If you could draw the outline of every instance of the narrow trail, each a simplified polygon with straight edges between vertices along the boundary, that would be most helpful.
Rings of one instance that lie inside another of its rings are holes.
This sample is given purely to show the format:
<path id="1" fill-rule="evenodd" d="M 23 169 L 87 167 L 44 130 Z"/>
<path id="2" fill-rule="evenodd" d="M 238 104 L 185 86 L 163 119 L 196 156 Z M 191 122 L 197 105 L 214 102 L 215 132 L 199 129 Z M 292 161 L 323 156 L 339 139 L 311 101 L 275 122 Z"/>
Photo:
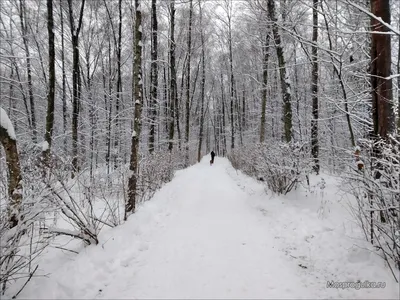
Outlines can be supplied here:
<path id="1" fill-rule="evenodd" d="M 156 193 L 152 200 L 145 203 L 123 224 L 113 229 L 108 229 L 101 233 L 99 245 L 84 248 L 78 255 L 64 254 L 63 263 L 58 266 L 53 263 L 57 260 L 49 253 L 41 265 L 54 267 L 44 270 L 52 274 L 47 278 L 35 278 L 21 294 L 21 298 L 84 299 L 273 299 L 357 298 L 362 299 L 397 298 L 396 285 L 388 276 L 379 259 L 372 256 L 369 251 L 353 247 L 353 241 L 347 237 L 347 229 L 318 218 L 315 208 L 306 208 L 300 199 L 288 202 L 283 198 L 273 198 L 266 196 L 263 187 L 250 178 L 234 171 L 227 159 L 217 158 L 214 165 L 210 166 L 206 156 L 199 164 L 177 172 L 173 180 Z M 388 289 L 341 290 L 326 287 L 327 280 L 354 281 L 366 280 L 388 282 Z"/>

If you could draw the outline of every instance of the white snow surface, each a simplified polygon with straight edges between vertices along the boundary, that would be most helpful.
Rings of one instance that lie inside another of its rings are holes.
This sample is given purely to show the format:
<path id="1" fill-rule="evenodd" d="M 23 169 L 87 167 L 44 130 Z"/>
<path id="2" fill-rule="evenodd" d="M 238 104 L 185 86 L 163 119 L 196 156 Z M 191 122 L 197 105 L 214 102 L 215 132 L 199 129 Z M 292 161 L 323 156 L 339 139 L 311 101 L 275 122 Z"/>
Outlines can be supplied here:
<path id="1" fill-rule="evenodd" d="M 7 132 L 10 138 L 14 140 L 16 140 L 16 137 L 14 127 L 6 112 L 3 108 L 0 107 L 0 127 L 4 128 Z"/>
<path id="2" fill-rule="evenodd" d="M 51 249 L 46 253 L 39 267 L 41 274 L 49 274 L 48 278 L 38 277 L 32 279 L 19 297 L 35 299 L 51 298 L 56 299 L 146 299 L 207 299 L 306 298 L 399 299 L 398 287 L 381 258 L 371 252 L 371 248 L 346 210 L 343 199 L 337 194 L 337 180 L 330 176 L 312 177 L 312 193 L 300 188 L 284 197 L 272 195 L 258 182 L 234 170 L 227 159 L 216 157 L 214 165 L 210 167 L 208 155 L 200 163 L 176 173 L 174 179 L 159 191 L 122 225 L 112 229 L 103 230 L 99 238 L 101 244 L 84 248 L 77 254 Z M 345 289 L 327 288 L 327 280 L 336 282 L 357 281 L 385 282 L 387 287 L 376 289 Z"/>

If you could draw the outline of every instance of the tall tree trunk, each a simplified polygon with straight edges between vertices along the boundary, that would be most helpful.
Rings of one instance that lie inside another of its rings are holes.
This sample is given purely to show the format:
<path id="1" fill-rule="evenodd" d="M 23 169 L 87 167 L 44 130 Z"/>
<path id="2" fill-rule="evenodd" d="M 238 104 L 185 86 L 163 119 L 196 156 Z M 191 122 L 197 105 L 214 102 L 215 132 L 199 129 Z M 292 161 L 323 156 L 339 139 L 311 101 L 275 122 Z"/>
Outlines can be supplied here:
<path id="1" fill-rule="evenodd" d="M 275 9 L 275 0 L 268 0 L 268 12 L 270 20 L 273 22 L 272 27 L 278 61 L 280 77 L 282 93 L 283 95 L 283 111 L 284 133 L 284 138 L 286 142 L 290 142 L 292 138 L 292 119 L 291 96 L 291 89 L 289 80 L 287 75 L 286 66 L 281 39 L 278 27 Z"/>
<path id="2" fill-rule="evenodd" d="M 265 138 L 265 134 L 266 112 L 267 95 L 268 79 L 268 64 L 270 52 L 269 51 L 269 35 L 267 32 L 265 39 L 265 43 L 263 46 L 263 75 L 262 96 L 261 116 L 260 133 L 260 143 L 264 142 Z"/>
<path id="3" fill-rule="evenodd" d="M 175 118 L 179 117 L 175 112 L 177 104 L 177 81 L 176 74 L 175 51 L 176 46 L 175 41 L 175 0 L 171 0 L 170 5 L 170 11 L 171 15 L 170 18 L 170 49 L 169 48 L 170 54 L 170 74 L 171 78 L 170 85 L 170 112 L 169 135 L 169 144 L 168 148 L 171 152 L 173 148 L 174 131 L 175 125 Z"/>
<path id="4" fill-rule="evenodd" d="M 65 60 L 65 55 L 64 34 L 64 22 L 62 2 L 64 0 L 60 0 L 60 12 L 61 34 L 61 52 L 62 74 L 62 97 L 61 95 L 62 101 L 63 123 L 64 145 L 64 150 L 66 153 L 67 149 L 67 140 L 66 136 L 67 130 L 67 112 L 66 91 L 66 81 Z"/>
<path id="5" fill-rule="evenodd" d="M 222 128 L 223 146 L 223 156 L 225 156 L 227 151 L 226 133 L 225 128 L 226 130 L 226 121 L 225 99 L 225 93 L 224 91 L 223 76 L 221 72 L 221 93 L 222 111 Z"/>
<path id="6" fill-rule="evenodd" d="M 190 3 L 189 14 L 188 36 L 187 51 L 187 63 L 186 86 L 186 103 L 185 136 L 185 162 L 188 167 L 189 163 L 189 137 L 190 131 L 189 133 L 190 125 L 190 85 L 191 75 L 190 77 L 191 71 L 191 54 L 192 30 L 192 26 L 193 4 L 193 0 L 190 0 L 189 3 Z"/>
<path id="7" fill-rule="evenodd" d="M 118 3 L 119 18 L 118 27 L 118 31 L 117 54 L 117 87 L 116 100 L 116 104 L 115 111 L 116 109 L 115 122 L 115 128 L 116 132 L 114 142 L 114 147 L 115 151 L 121 150 L 117 148 L 120 146 L 119 140 L 120 141 L 121 128 L 120 115 L 119 117 L 120 111 L 120 105 L 122 101 L 122 83 L 121 62 L 122 40 L 122 0 L 119 0 Z M 114 160 L 114 168 L 117 169 L 118 165 L 117 155 L 115 155 Z"/>
<path id="8" fill-rule="evenodd" d="M 204 96 L 205 90 L 205 45 L 203 28 L 202 23 L 202 10 L 200 0 L 199 1 L 200 27 L 201 43 L 202 47 L 201 51 L 202 61 L 202 70 L 201 85 L 201 89 L 200 93 L 201 93 L 200 99 L 201 103 L 200 118 L 199 143 L 198 148 L 198 154 L 197 161 L 200 162 L 201 158 L 201 151 L 203 138 L 204 116 L 204 112 L 205 94 Z"/>
<path id="9" fill-rule="evenodd" d="M 383 33 L 389 32 L 389 29 L 377 20 L 375 18 L 371 18 L 371 30 L 374 32 L 381 32 L 384 34 L 372 33 L 371 60 L 371 76 L 372 98 L 373 133 L 375 137 L 379 138 L 387 139 L 389 134 L 393 132 L 395 127 L 393 104 L 392 84 L 391 73 L 391 36 Z M 390 0 L 371 0 L 371 11 L 377 18 L 382 18 L 383 22 L 390 24 Z"/>
<path id="10" fill-rule="evenodd" d="M 231 25 L 232 27 L 231 20 L 232 16 L 230 10 L 228 13 L 228 36 L 229 56 L 230 78 L 230 111 L 231 133 L 231 150 L 234 149 L 235 145 L 235 129 L 234 116 L 235 96 L 235 82 L 233 70 L 233 60 L 232 39 L 232 30 Z M 229 10 L 232 8 L 228 8 Z"/>
<path id="11" fill-rule="evenodd" d="M 152 26 L 151 41 L 151 60 L 150 83 L 150 106 L 149 110 L 150 118 L 150 128 L 148 145 L 150 154 L 154 151 L 155 131 L 157 98 L 158 82 L 158 65 L 157 58 L 158 60 L 157 46 L 158 34 L 157 11 L 157 0 L 152 0 L 151 9 L 151 22 Z"/>
<path id="12" fill-rule="evenodd" d="M 79 59 L 79 36 L 82 24 L 84 5 L 85 7 L 85 0 L 82 0 L 81 5 L 78 24 L 77 24 L 76 28 L 73 13 L 72 0 L 68 0 L 69 14 L 70 26 L 71 32 L 71 36 L 73 51 L 73 60 L 72 79 L 73 89 L 72 110 L 73 108 L 72 117 L 72 168 L 73 166 L 72 179 L 75 175 L 75 173 L 79 171 L 78 150 L 78 128 L 79 114 L 81 91 L 80 68 Z"/>
<path id="13" fill-rule="evenodd" d="M 19 15 L 20 19 L 21 27 L 23 38 L 24 47 L 26 59 L 27 76 L 28 86 L 28 90 L 30 109 L 30 122 L 32 126 L 32 132 L 33 134 L 32 139 L 35 144 L 37 141 L 37 126 L 36 122 L 35 103 L 33 93 L 32 75 L 31 58 L 28 40 L 28 34 L 26 14 L 26 7 L 25 0 L 19 0 L 20 8 Z"/>
<path id="14" fill-rule="evenodd" d="M 141 117 L 143 98 L 142 68 L 142 17 L 140 0 L 135 0 L 135 4 L 134 47 L 133 51 L 134 55 L 133 70 L 133 82 L 134 94 L 133 92 L 135 106 L 134 119 L 134 128 L 132 134 L 130 168 L 131 173 L 129 178 L 128 187 L 128 198 L 125 207 L 125 221 L 129 214 L 135 213 L 138 175 L 139 146 L 141 127 Z"/>
<path id="15" fill-rule="evenodd" d="M 317 175 L 319 174 L 320 165 L 319 164 L 319 154 L 318 131 L 318 116 L 319 112 L 318 103 L 318 50 L 317 46 L 318 40 L 318 0 L 313 0 L 313 33 L 312 42 L 313 40 L 312 49 L 312 82 L 311 86 L 312 98 L 312 115 L 313 117 L 311 121 L 311 151 L 314 162 L 313 168 Z"/>
<path id="16" fill-rule="evenodd" d="M 52 138 L 54 122 L 54 111 L 55 89 L 55 56 L 54 33 L 53 8 L 53 0 L 47 0 L 47 16 L 48 14 L 47 23 L 48 30 L 49 48 L 49 80 L 47 106 L 46 124 L 45 139 L 47 143 L 47 148 L 44 149 L 43 154 L 43 158 L 47 165 L 50 154 L 52 142 Z"/>
<path id="17" fill-rule="evenodd" d="M 397 77 L 397 88 L 398 88 L 397 92 L 398 98 L 398 112 L 397 129 L 398 133 L 400 134 L 400 76 Z M 398 38 L 398 49 L 397 68 L 397 74 L 399 75 L 400 73 L 400 38 Z M 399 10 L 398 19 L 400 19 L 400 2 L 398 2 L 399 4 Z M 398 28 L 400 32 L 400 22 L 398 22 Z"/>
<path id="18" fill-rule="evenodd" d="M 7 206 L 9 227 L 12 228 L 18 225 L 19 215 L 22 199 L 22 181 L 20 165 L 18 153 L 14 128 L 4 109 L 0 108 L 0 116 L 1 120 L 0 125 L 0 143 L 3 145 L 5 152 L 9 178 L 8 189 L 9 202 Z"/>

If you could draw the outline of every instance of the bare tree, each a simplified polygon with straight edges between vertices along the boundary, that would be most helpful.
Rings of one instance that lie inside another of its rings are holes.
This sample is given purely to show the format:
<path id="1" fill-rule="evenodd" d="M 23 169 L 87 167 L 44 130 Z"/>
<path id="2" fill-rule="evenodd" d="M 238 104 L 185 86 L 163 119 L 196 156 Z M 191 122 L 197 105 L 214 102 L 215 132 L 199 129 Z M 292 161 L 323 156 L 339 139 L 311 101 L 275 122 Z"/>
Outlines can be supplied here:
<path id="1" fill-rule="evenodd" d="M 189 17 L 188 32 L 187 49 L 186 80 L 186 107 L 185 130 L 185 159 L 186 165 L 189 165 L 189 151 L 190 117 L 190 97 L 191 69 L 192 35 L 192 30 L 193 8 L 193 0 L 189 0 L 190 7 L 189 8 Z"/>
<path id="2" fill-rule="evenodd" d="M 157 104 L 158 78 L 158 64 L 157 60 L 158 58 L 157 47 L 158 33 L 157 10 L 157 0 L 152 0 L 151 9 L 151 20 L 152 26 L 151 39 L 151 62 L 150 85 L 151 83 L 150 92 L 150 106 L 149 110 L 150 118 L 149 147 L 149 151 L 150 153 L 154 152 L 155 131 L 156 119 Z"/>
<path id="3" fill-rule="evenodd" d="M 393 101 L 391 71 L 391 36 L 383 33 L 389 32 L 388 28 L 375 18 L 371 18 L 372 39 L 371 52 L 371 76 L 372 98 L 372 107 L 373 133 L 375 137 L 388 138 L 388 135 L 394 131 L 395 125 L 394 118 Z M 390 24 L 390 5 L 389 0 L 371 0 L 371 12 L 378 18 L 382 18 L 383 22 Z"/>
<path id="4" fill-rule="evenodd" d="M 170 83 L 170 111 L 169 134 L 169 144 L 168 148 L 171 152 L 173 148 L 174 131 L 175 125 L 175 118 L 179 115 L 175 116 L 175 110 L 178 103 L 177 94 L 177 83 L 176 72 L 175 51 L 176 47 L 175 36 L 175 0 L 171 0 L 170 5 L 170 46 L 169 50 L 170 68 L 170 74 L 171 78 Z"/>
<path id="5" fill-rule="evenodd" d="M 46 123 L 45 140 L 47 144 L 44 148 L 43 155 L 45 162 L 49 162 L 48 161 L 50 154 L 52 142 L 52 138 L 54 123 L 54 111 L 55 89 L 55 80 L 56 82 L 55 73 L 55 56 L 54 33 L 53 6 L 53 0 L 47 0 L 47 10 L 48 14 L 47 21 L 48 32 L 49 46 L 49 82 L 48 91 Z"/>
<path id="6" fill-rule="evenodd" d="M 265 134 L 266 112 L 267 97 L 268 77 L 268 65 L 270 52 L 269 51 L 269 40 L 270 38 L 268 32 L 265 37 L 265 42 L 262 48 L 263 50 L 263 75 L 262 96 L 261 114 L 260 135 L 260 143 L 264 142 L 265 138 Z"/>
<path id="7" fill-rule="evenodd" d="M 80 75 L 79 50 L 79 36 L 82 25 L 84 7 L 85 5 L 85 0 L 82 0 L 80 10 L 78 23 L 75 25 L 72 0 L 68 0 L 69 16 L 71 34 L 71 38 L 73 51 L 72 81 L 73 89 L 72 107 L 73 111 L 72 116 L 72 164 L 73 168 L 72 177 L 74 177 L 76 172 L 79 170 L 78 163 L 79 165 L 78 156 L 78 131 L 79 123 L 78 125 L 80 104 L 81 92 L 81 79 Z"/>
<path id="8" fill-rule="evenodd" d="M 138 175 L 138 161 L 141 126 L 141 117 L 143 98 L 142 68 L 142 19 L 141 4 L 140 0 L 135 0 L 134 47 L 133 51 L 134 55 L 133 70 L 134 106 L 135 104 L 134 121 L 134 128 L 132 134 L 132 139 L 130 163 L 130 168 L 131 173 L 129 177 L 128 188 L 128 198 L 125 207 L 125 221 L 129 215 L 135 212 Z"/>
<path id="9" fill-rule="evenodd" d="M 200 162 L 201 158 L 201 151 L 203 139 L 204 118 L 205 90 L 205 49 L 204 30 L 202 20 L 203 19 L 202 14 L 202 8 L 201 4 L 199 0 L 200 17 L 201 43 L 201 53 L 202 69 L 200 93 L 201 93 L 200 99 L 201 103 L 200 118 L 199 141 L 198 148 L 198 154 L 197 161 Z"/>
<path id="10" fill-rule="evenodd" d="M 311 150 L 312 156 L 314 160 L 314 171 L 319 174 L 320 165 L 319 164 L 319 153 L 318 130 L 318 117 L 319 113 L 318 102 L 318 50 L 317 46 L 318 40 L 318 0 L 313 0 L 313 35 L 312 39 L 313 43 L 312 48 L 312 82 L 311 86 L 312 98 L 312 110 L 311 131 Z"/>
<path id="11" fill-rule="evenodd" d="M 274 38 L 276 51 L 278 59 L 281 86 L 283 97 L 283 112 L 284 134 L 284 138 L 286 142 L 290 142 L 292 138 L 292 119 L 291 96 L 291 91 L 290 82 L 287 74 L 286 65 L 281 38 L 278 27 L 276 13 L 275 4 L 275 0 L 268 0 L 268 12 L 269 18 L 272 22 L 272 30 Z"/>

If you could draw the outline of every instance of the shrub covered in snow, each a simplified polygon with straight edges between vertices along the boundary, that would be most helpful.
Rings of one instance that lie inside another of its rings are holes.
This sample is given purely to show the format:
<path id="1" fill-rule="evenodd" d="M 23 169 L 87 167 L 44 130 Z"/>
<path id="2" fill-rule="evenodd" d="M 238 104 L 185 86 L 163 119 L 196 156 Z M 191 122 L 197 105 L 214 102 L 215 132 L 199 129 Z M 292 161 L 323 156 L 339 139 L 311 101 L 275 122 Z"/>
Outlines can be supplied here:
<path id="1" fill-rule="evenodd" d="M 385 142 L 381 140 L 376 142 L 368 141 L 363 145 L 362 158 L 365 167 L 360 171 L 355 165 L 352 171 L 345 177 L 344 186 L 348 192 L 354 195 L 357 200 L 357 206 L 352 208 L 355 215 L 365 233 L 366 239 L 370 241 L 380 252 L 384 258 L 392 268 L 393 275 L 398 281 L 398 269 L 400 269 L 400 224 L 399 220 L 400 216 L 400 140 L 398 136 L 397 138 L 391 138 L 390 142 Z"/>
<path id="2" fill-rule="evenodd" d="M 234 150 L 230 153 L 229 158 L 234 168 L 241 170 L 246 174 L 266 183 L 269 189 L 278 194 L 287 194 L 298 183 L 308 179 L 308 175 L 311 171 L 311 160 L 307 151 L 305 151 L 305 146 L 294 143 L 290 144 L 284 143 L 267 143 L 250 145 Z"/>
<path id="3" fill-rule="evenodd" d="M 172 153 L 163 151 L 159 151 L 142 157 L 139 164 L 138 197 L 139 203 L 149 200 L 154 194 L 158 190 L 166 183 L 172 180 L 175 171 L 185 167 L 182 153 L 178 151 L 173 151 Z"/>

